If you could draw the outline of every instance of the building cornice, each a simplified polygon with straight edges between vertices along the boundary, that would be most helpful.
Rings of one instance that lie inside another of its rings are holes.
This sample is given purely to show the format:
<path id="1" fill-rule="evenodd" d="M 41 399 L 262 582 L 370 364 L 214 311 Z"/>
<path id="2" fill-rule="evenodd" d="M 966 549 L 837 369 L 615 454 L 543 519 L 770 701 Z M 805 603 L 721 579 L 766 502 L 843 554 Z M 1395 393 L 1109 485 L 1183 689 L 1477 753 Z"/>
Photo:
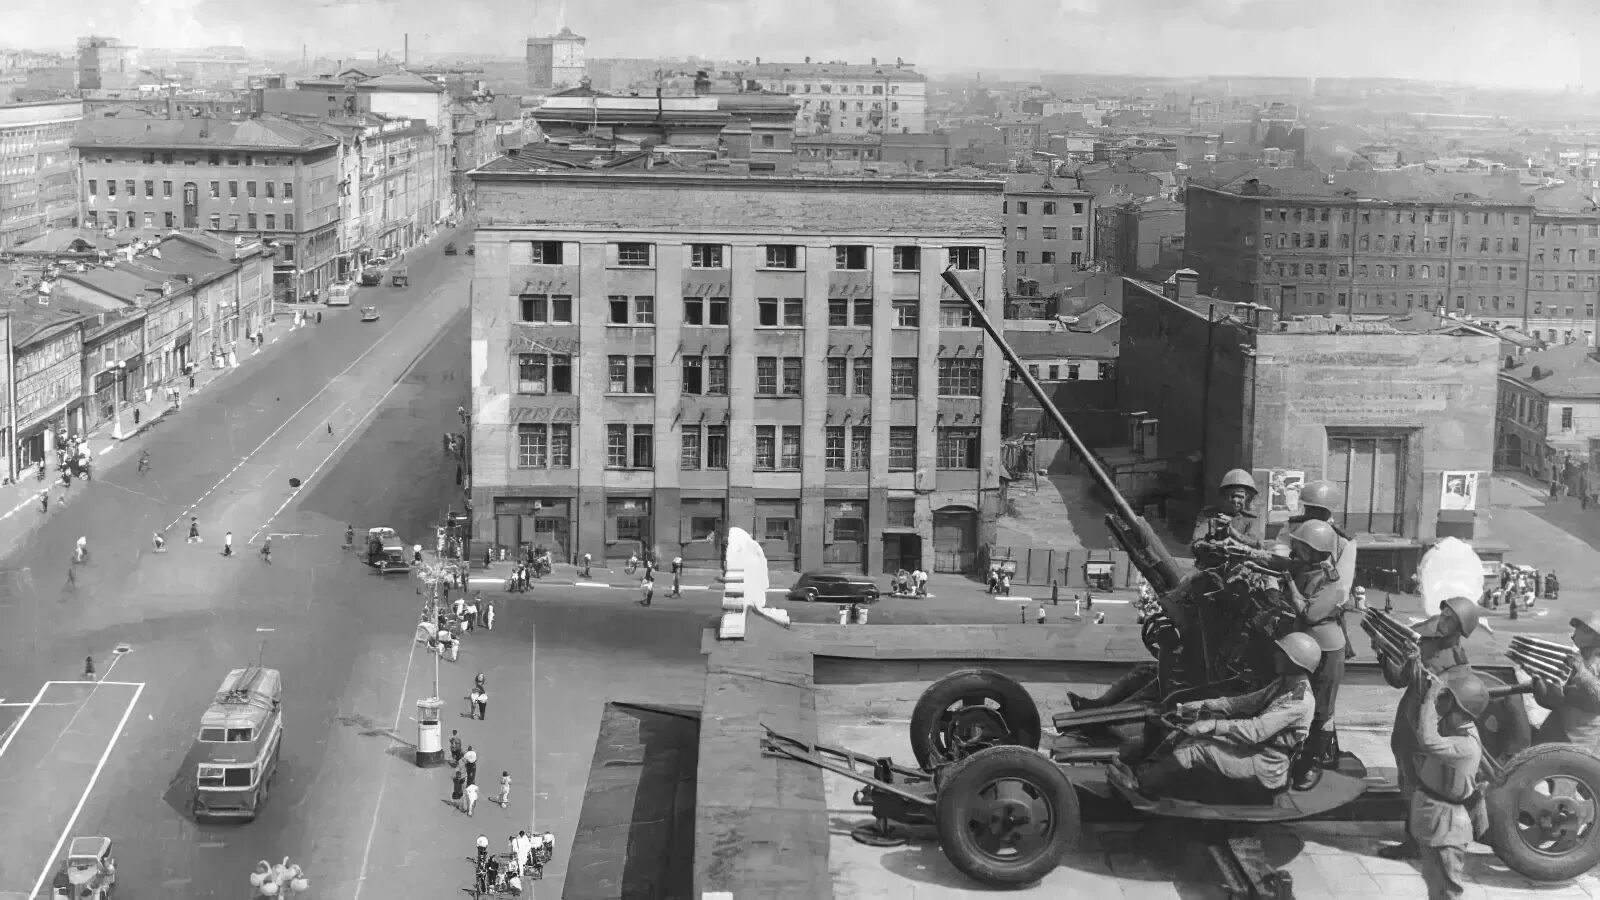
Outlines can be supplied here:
<path id="1" fill-rule="evenodd" d="M 828 177 L 806 178 L 779 176 L 710 176 L 683 174 L 576 172 L 510 172 L 475 169 L 467 175 L 477 183 L 540 183 L 625 188 L 691 187 L 709 190 L 743 191 L 755 186 L 770 190 L 813 191 L 821 190 L 845 193 L 937 193 L 1003 195 L 1006 182 L 998 179 L 911 179 Z"/>

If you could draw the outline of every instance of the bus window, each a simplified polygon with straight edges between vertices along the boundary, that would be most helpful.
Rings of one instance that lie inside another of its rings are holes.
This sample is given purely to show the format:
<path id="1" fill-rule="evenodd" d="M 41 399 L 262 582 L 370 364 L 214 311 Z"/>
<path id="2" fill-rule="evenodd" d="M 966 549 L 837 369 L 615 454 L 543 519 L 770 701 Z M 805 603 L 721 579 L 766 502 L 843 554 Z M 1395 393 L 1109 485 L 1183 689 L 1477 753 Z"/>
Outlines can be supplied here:
<path id="1" fill-rule="evenodd" d="M 253 767 L 228 767 L 225 771 L 224 786 L 234 788 L 248 787 L 252 784 L 254 772 Z"/>
<path id="2" fill-rule="evenodd" d="M 220 728 L 202 728 L 199 737 L 199 741 L 204 742 L 224 742 L 227 740 L 226 733 L 226 729 Z"/>
<path id="3" fill-rule="evenodd" d="M 223 787 L 225 778 L 223 767 L 203 765 L 198 768 L 197 785 L 201 787 Z"/>
<path id="4" fill-rule="evenodd" d="M 227 730 L 227 742 L 249 742 L 253 740 L 253 728 L 245 727 L 247 728 L 231 728 Z"/>

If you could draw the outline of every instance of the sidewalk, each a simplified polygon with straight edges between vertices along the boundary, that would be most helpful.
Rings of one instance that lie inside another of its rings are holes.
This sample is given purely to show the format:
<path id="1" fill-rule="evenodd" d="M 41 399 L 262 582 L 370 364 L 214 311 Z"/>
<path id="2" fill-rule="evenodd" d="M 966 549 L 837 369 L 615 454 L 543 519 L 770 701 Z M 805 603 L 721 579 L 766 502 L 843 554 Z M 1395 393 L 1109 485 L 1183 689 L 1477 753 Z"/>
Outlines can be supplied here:
<path id="1" fill-rule="evenodd" d="M 185 406 L 211 383 L 237 370 L 255 368 L 257 357 L 271 356 L 273 347 L 301 328 L 314 326 L 295 325 L 295 312 L 293 308 L 280 312 L 277 321 L 266 326 L 264 347 L 257 349 L 245 341 L 240 345 L 234 366 L 212 367 L 208 358 L 197 361 L 192 390 L 187 376 L 174 376 L 162 385 L 150 389 L 151 400 L 126 404 L 121 411 L 123 436 L 120 441 L 113 438 L 114 422 L 104 423 L 86 435 L 91 456 L 96 462 L 122 444 L 158 425 L 182 416 L 184 410 L 174 408 L 166 396 L 167 388 L 178 387 L 181 392 L 181 403 Z M 33 469 L 19 473 L 18 482 L 0 486 L 0 522 L 15 519 L 30 521 L 40 515 L 39 493 L 49 487 L 51 493 L 51 505 L 55 505 L 59 496 L 59 470 L 52 462 L 47 465 L 46 478 L 38 481 Z M 138 412 L 138 425 L 134 424 L 134 413 Z"/>

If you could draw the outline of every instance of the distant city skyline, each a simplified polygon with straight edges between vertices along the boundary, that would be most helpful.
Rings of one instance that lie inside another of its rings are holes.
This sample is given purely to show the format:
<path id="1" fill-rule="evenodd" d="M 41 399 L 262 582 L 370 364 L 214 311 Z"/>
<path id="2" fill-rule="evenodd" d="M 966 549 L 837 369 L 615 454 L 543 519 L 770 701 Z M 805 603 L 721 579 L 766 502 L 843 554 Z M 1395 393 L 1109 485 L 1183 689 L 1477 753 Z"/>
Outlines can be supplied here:
<path id="1" fill-rule="evenodd" d="M 433 0 L 151 0 L 137 5 L 109 0 L 7 0 L 0 11 L 0 35 L 10 48 L 62 48 L 93 32 L 140 46 L 165 49 L 239 44 L 258 54 L 308 48 L 313 55 L 399 53 L 408 32 L 413 54 L 521 55 L 525 38 L 567 26 L 587 38 L 591 57 L 701 57 L 719 59 L 892 61 L 898 56 L 927 69 L 964 70 L 982 68 L 1176 77 L 1215 75 L 1310 77 L 1392 77 L 1548 89 L 1580 84 L 1600 91 L 1600 54 L 1579 39 L 1600 25 L 1600 12 L 1581 0 L 1535 0 L 1515 7 L 1485 0 L 1348 0 L 1334 8 L 1312 0 L 872 0 L 814 0 L 806 5 L 765 0 L 699 0 L 693 4 L 646 0 L 585 0 L 568 5 L 551 0 L 462 0 L 445 6 Z"/>

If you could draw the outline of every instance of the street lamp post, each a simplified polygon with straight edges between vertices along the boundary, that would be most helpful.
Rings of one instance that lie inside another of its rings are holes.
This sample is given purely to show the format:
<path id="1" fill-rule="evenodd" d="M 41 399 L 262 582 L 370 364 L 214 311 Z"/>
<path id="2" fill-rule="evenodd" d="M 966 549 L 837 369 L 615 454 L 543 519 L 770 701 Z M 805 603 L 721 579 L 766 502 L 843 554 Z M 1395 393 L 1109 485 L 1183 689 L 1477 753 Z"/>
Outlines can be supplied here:
<path id="1" fill-rule="evenodd" d="M 127 369 L 127 364 L 125 360 L 120 360 L 115 364 L 116 374 L 113 397 L 113 438 L 119 442 L 124 439 L 120 412 L 126 385 Z"/>
<path id="2" fill-rule="evenodd" d="M 472 558 L 471 551 L 471 537 L 473 526 L 472 475 L 472 446 L 471 415 L 462 407 L 457 409 L 463 425 L 462 452 L 463 456 L 464 488 L 465 497 L 464 504 L 466 513 L 461 535 L 463 563 L 470 568 Z"/>

